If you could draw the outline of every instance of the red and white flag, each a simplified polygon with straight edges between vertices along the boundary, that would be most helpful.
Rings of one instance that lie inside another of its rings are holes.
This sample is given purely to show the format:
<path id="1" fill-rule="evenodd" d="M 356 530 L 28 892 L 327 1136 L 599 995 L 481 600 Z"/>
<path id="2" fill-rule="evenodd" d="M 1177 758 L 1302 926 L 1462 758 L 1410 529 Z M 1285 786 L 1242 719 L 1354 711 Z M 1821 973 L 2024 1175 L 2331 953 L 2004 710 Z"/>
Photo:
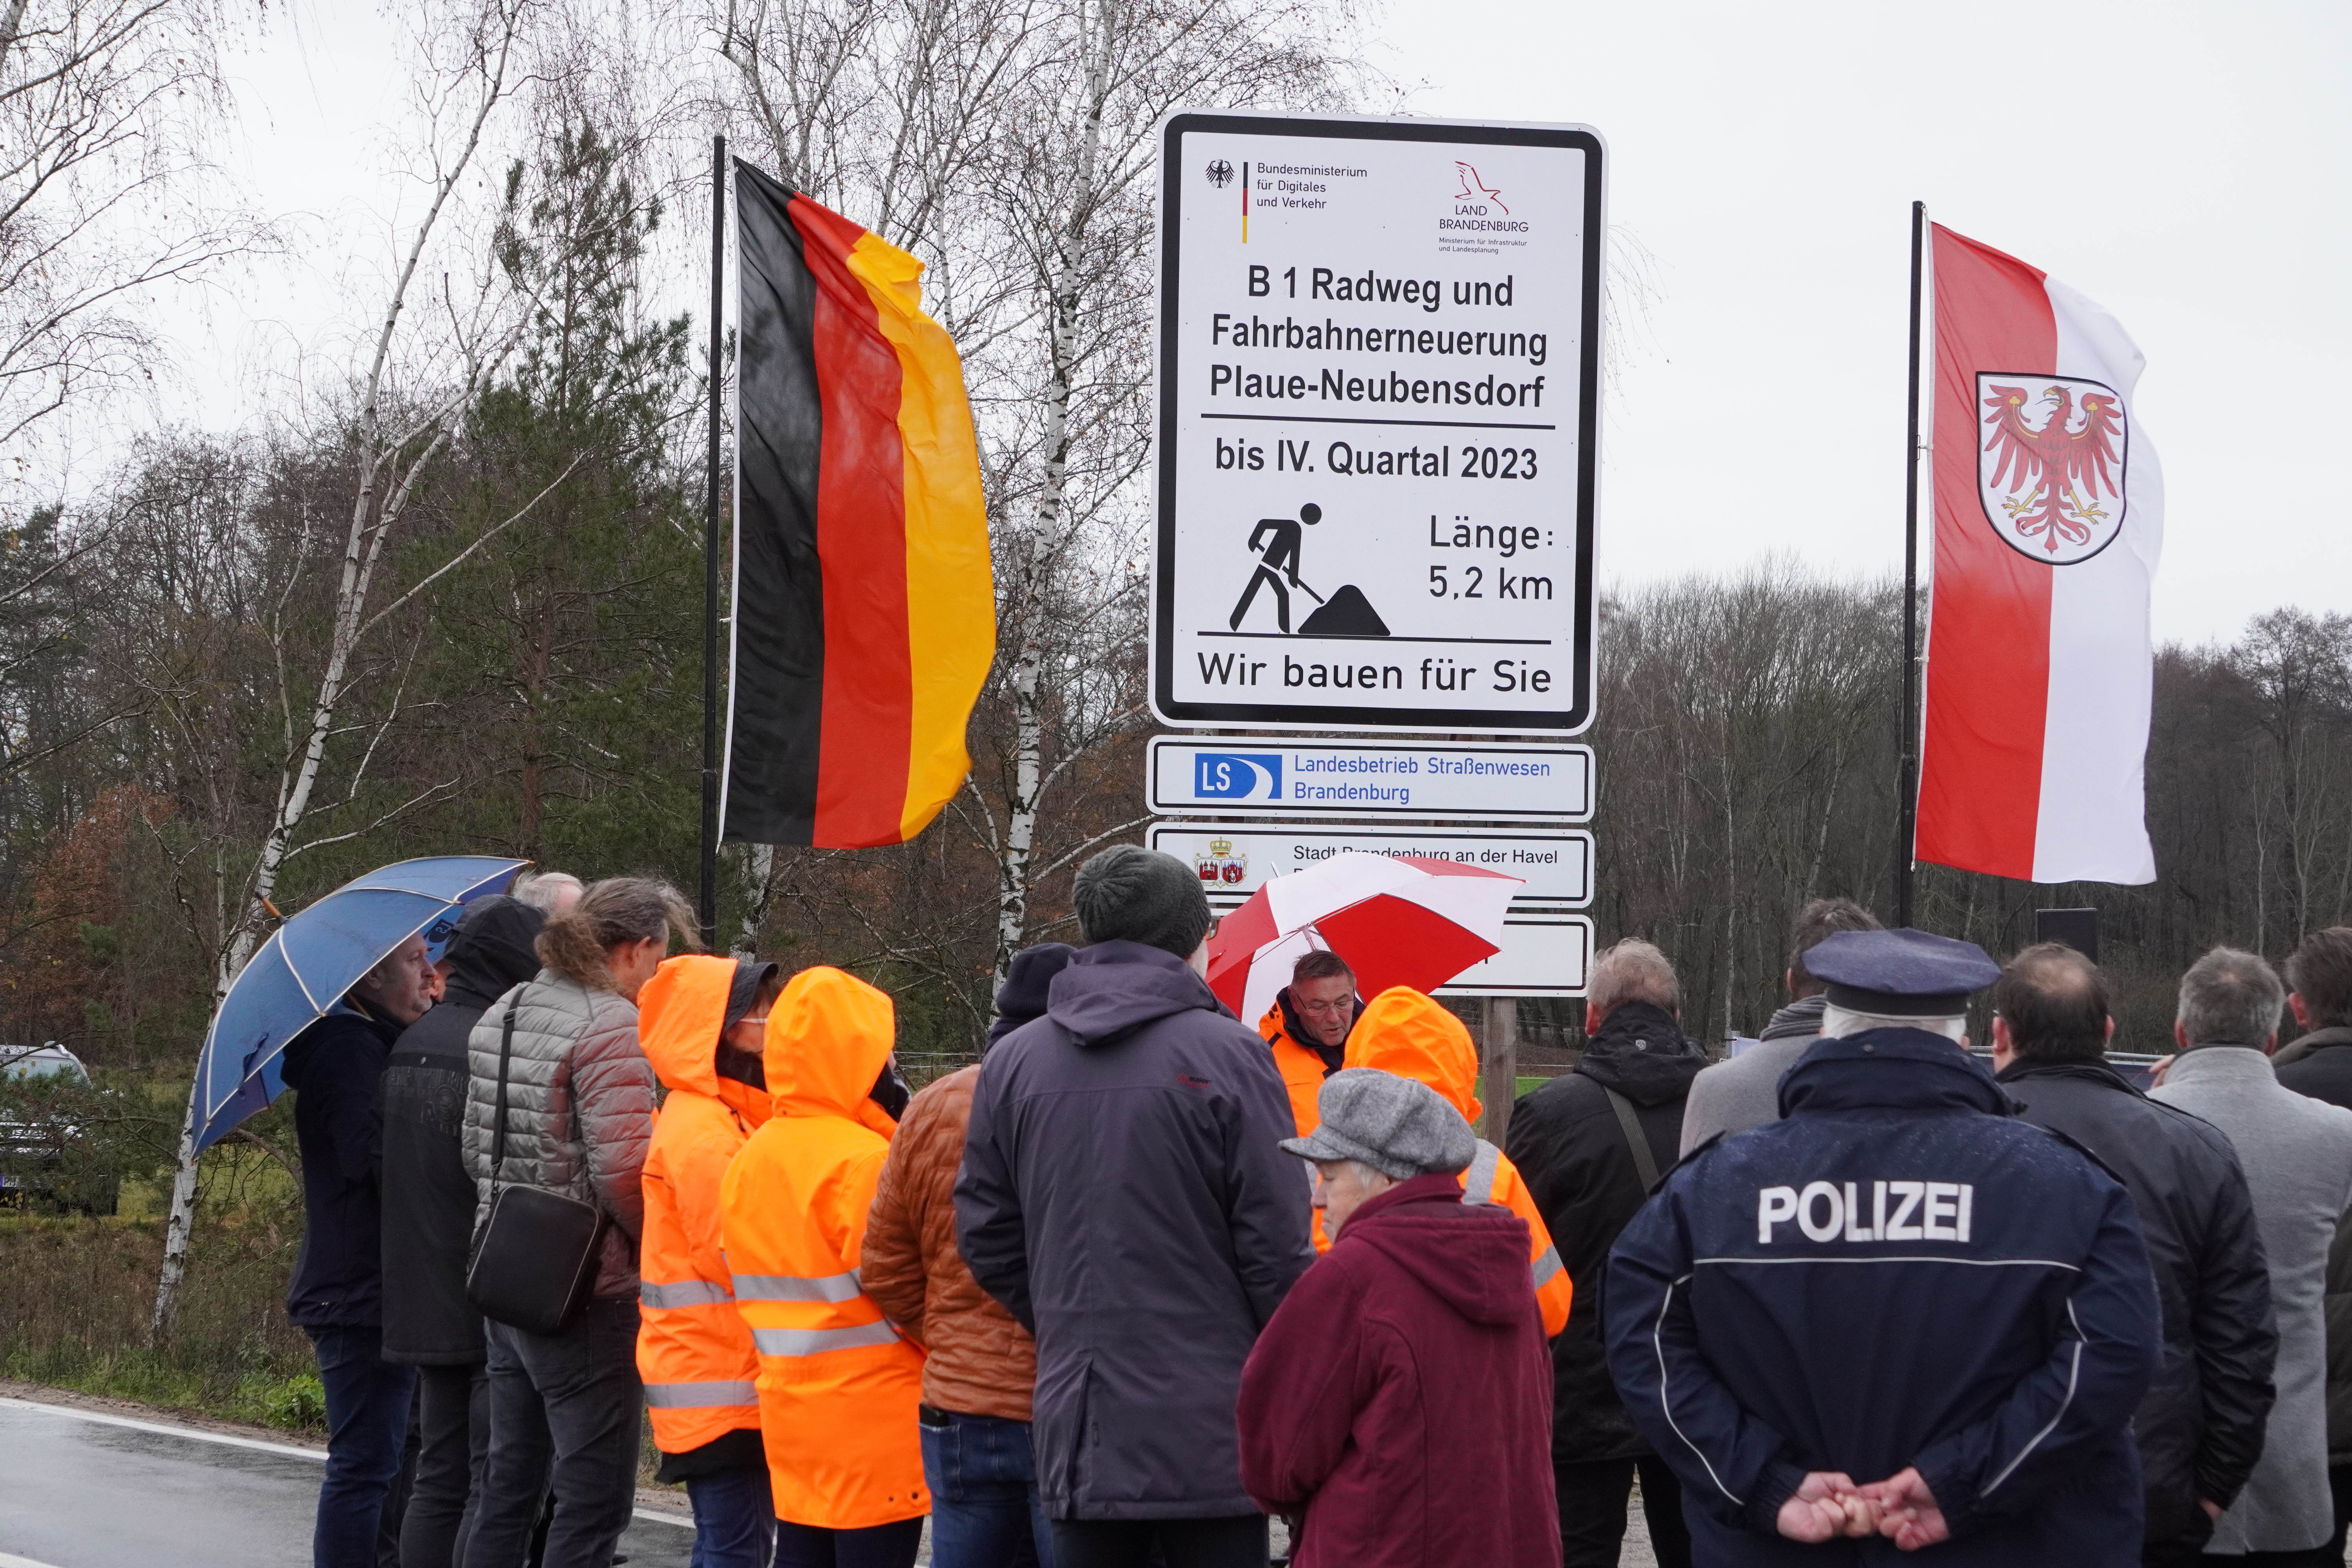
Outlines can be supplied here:
<path id="1" fill-rule="evenodd" d="M 2030 265 L 1931 225 L 1934 553 L 1916 850 L 1917 859 L 2036 882 L 2149 883 L 2156 870 L 2145 824 L 2144 764 L 2153 670 L 2148 596 L 2161 546 L 2163 490 L 2156 458 L 2131 409 L 2144 358 L 2122 326 L 2105 309 Z"/>

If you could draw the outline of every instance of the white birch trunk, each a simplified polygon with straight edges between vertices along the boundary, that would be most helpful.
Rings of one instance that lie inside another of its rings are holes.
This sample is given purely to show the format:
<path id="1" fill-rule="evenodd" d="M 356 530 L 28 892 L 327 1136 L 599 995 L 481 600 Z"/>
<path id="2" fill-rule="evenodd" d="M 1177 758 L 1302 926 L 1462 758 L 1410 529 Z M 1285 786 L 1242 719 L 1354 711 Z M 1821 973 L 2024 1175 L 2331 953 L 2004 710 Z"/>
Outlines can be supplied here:
<path id="1" fill-rule="evenodd" d="M 401 516 L 415 484 L 448 438 L 449 422 L 477 391 L 488 368 L 479 358 L 469 363 L 462 393 L 431 419 L 403 432 L 386 433 L 383 393 L 397 328 L 425 251 L 453 193 L 479 145 L 487 119 L 507 93 L 505 72 L 520 27 L 518 14 L 501 15 L 503 32 L 474 63 L 483 73 L 483 93 L 461 148 L 440 179 L 433 200 L 415 232 L 381 324 L 358 423 L 363 463 L 342 561 L 328 658 L 320 674 L 306 744 L 279 785 L 278 803 L 226 948 L 216 980 L 215 1012 L 258 944 L 265 921 L 273 914 L 272 896 L 309 806 L 337 718 L 352 653 L 367 625 L 368 594 L 386 541 Z M 160 1333 L 174 1315 L 192 1228 L 197 1174 L 195 1140 L 203 1079 L 194 1079 L 175 1163 L 164 1253 L 151 1329 Z M 421 437 L 426 443 L 402 471 L 401 452 Z"/>
<path id="2" fill-rule="evenodd" d="M 772 899 L 775 847 L 764 843 L 747 846 L 743 858 L 751 885 L 751 892 L 731 954 L 739 960 L 755 960 L 758 941 L 765 924 Z"/>
<path id="3" fill-rule="evenodd" d="M 1040 679 L 1045 652 L 1038 580 L 1061 548 L 1070 446 L 1070 414 L 1075 384 L 1080 258 L 1098 194 L 1096 189 L 1108 90 L 1110 3 L 1101 10 L 1080 6 L 1082 45 L 1087 50 L 1086 99 L 1070 212 L 1058 241 L 1048 292 L 1049 381 L 1045 403 L 1045 469 L 1036 521 L 1016 589 L 1024 601 L 1019 608 L 1020 637 L 1012 682 L 1016 745 L 1013 789 L 1007 804 L 1008 827 L 1000 853 L 999 913 L 993 988 L 1003 987 L 1013 957 L 1025 941 L 1032 858 L 1045 780 L 1043 696 Z M 1087 37 L 1091 18 L 1097 36 Z"/>

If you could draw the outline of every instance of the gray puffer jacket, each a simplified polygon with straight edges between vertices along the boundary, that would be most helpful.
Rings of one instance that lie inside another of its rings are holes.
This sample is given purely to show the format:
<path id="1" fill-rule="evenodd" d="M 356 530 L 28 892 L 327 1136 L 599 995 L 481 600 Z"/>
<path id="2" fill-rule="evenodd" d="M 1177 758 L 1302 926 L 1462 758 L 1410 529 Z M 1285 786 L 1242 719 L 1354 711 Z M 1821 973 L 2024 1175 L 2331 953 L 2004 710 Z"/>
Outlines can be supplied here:
<path id="1" fill-rule="evenodd" d="M 467 1166 L 478 1183 L 478 1234 L 489 1207 L 502 1028 L 510 1006 L 516 1016 L 508 1080 L 507 1137 L 499 1184 L 534 1186 L 599 1205 L 608 1216 L 594 1296 L 634 1297 L 638 1289 L 637 1255 L 644 1212 L 641 1175 L 651 1136 L 656 1076 L 639 1046 L 636 1008 L 627 999 L 542 970 L 534 979 L 508 993 L 485 1012 L 468 1037 L 469 1079 L 463 1139 Z"/>

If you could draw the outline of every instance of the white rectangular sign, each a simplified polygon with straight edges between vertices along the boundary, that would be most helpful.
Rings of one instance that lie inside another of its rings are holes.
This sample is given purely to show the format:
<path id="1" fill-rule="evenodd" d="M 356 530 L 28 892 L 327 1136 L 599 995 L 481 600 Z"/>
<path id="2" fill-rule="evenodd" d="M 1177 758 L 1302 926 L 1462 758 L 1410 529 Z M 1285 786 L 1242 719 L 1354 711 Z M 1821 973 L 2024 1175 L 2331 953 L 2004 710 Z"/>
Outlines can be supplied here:
<path id="1" fill-rule="evenodd" d="M 1575 732 L 1591 722 L 1604 145 L 1591 129 L 1180 112 L 1162 125 L 1156 540 L 1151 617 L 1151 707 L 1173 727 L 1259 723 L 1310 729 Z"/>
<path id="2" fill-rule="evenodd" d="M 1295 816 L 1477 820 L 1533 819 L 1587 821 L 1592 812 L 1593 757 L 1587 746 L 1383 742 L 1305 742 L 1277 737 L 1154 738 L 1148 747 L 1147 797 L 1152 810 L 1189 816 Z"/>
<path id="3" fill-rule="evenodd" d="M 1589 832 L 1363 828 L 1257 823 L 1225 825 L 1156 824 L 1149 832 L 1148 846 L 1195 867 L 1205 888 L 1234 895 L 1252 893 L 1271 877 L 1306 869 L 1339 853 L 1352 852 L 1440 858 L 1521 878 L 1527 884 L 1513 899 L 1514 912 L 1530 903 L 1562 909 L 1588 904 L 1591 896 L 1592 839 Z"/>
<path id="4" fill-rule="evenodd" d="M 1442 995 L 1570 996 L 1585 993 L 1592 949 L 1592 926 L 1588 917 L 1515 911 L 1505 922 L 1502 949 L 1433 993 Z"/>

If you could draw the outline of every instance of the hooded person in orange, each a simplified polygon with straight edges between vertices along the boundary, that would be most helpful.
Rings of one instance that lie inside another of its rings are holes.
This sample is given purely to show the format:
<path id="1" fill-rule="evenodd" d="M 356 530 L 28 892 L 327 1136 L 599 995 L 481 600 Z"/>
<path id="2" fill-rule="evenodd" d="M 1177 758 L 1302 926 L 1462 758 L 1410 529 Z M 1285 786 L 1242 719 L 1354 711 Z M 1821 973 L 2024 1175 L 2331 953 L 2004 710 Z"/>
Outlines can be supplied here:
<path id="1" fill-rule="evenodd" d="M 773 1111 L 730 1166 L 721 1187 L 725 1245 L 736 1305 L 754 1341 L 761 1422 L 777 1522 L 777 1568 L 912 1568 L 929 1507 L 918 1430 L 923 1352 L 894 1331 L 858 1280 L 866 1221 L 907 1090 L 893 1067 L 894 1007 L 888 995 L 837 969 L 819 966 L 793 975 L 768 1017 L 764 1069 Z"/>
<path id="2" fill-rule="evenodd" d="M 1402 985 L 1384 992 L 1365 1006 L 1346 1043 L 1345 1068 L 1373 1068 L 1421 1082 L 1436 1092 L 1475 1127 L 1483 1107 L 1474 1092 L 1479 1067 L 1475 1047 L 1462 1022 L 1426 994 Z M 1547 1339 L 1559 1335 L 1567 1324 L 1573 1288 L 1538 1209 L 1515 1166 L 1494 1144 L 1480 1138 L 1471 1164 L 1462 1174 L 1465 1203 L 1502 1206 L 1527 1223 L 1530 1236 L 1530 1267 Z M 1319 1252 L 1329 1249 L 1318 1206 L 1315 1241 Z"/>
<path id="3" fill-rule="evenodd" d="M 755 1384 L 758 1363 L 751 1331 L 734 1305 L 723 1242 L 720 1189 L 729 1163 L 772 1112 L 761 1055 L 768 1016 L 781 984 L 775 964 L 687 954 L 666 961 L 638 994 L 640 1041 L 667 1093 L 657 1115 L 642 1179 L 646 1213 L 640 1260 L 638 1362 L 661 1465 L 657 1480 L 686 1485 L 696 1519 L 695 1568 L 765 1568 L 772 1550 L 774 1522 Z"/>

